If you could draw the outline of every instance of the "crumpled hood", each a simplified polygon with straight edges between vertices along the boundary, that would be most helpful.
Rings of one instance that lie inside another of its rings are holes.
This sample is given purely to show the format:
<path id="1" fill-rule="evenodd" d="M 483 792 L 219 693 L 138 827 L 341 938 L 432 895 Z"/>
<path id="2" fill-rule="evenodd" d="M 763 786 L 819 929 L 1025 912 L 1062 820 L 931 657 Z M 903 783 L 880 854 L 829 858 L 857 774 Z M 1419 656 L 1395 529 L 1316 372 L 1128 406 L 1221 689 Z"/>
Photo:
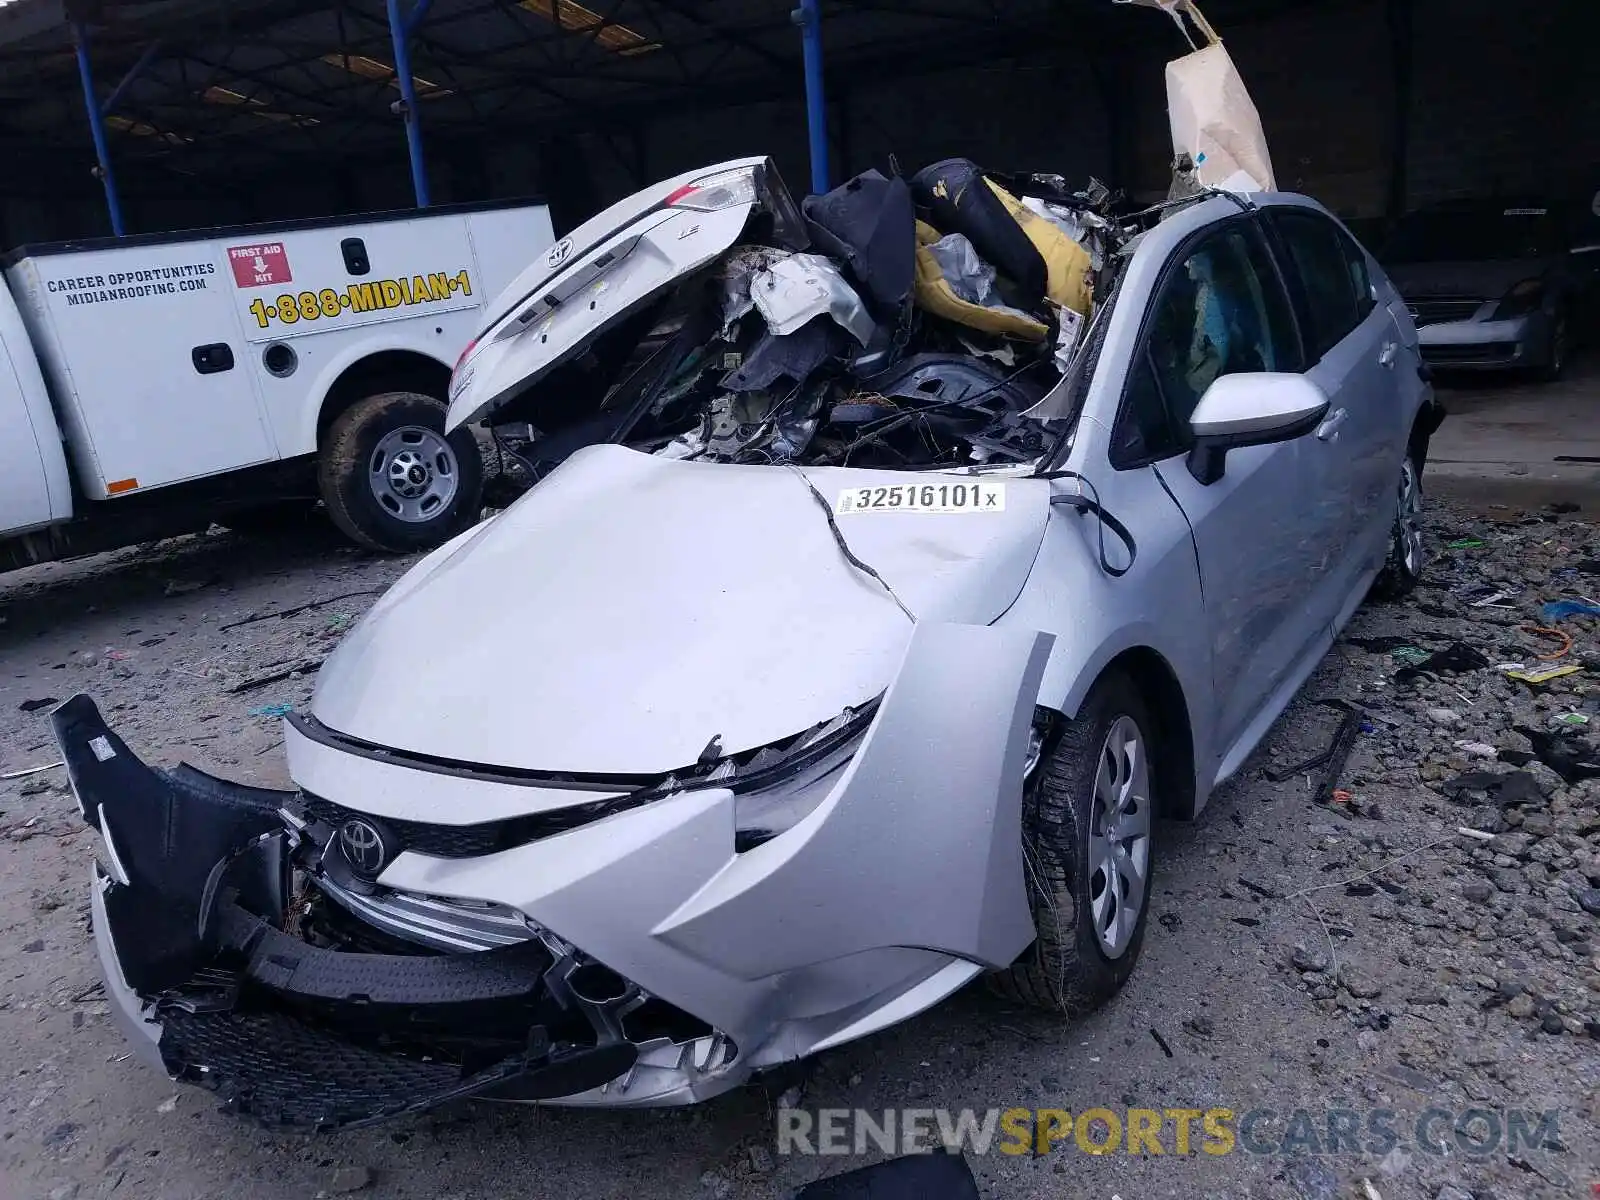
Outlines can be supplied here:
<path id="1" fill-rule="evenodd" d="M 737 753 L 788 737 L 883 692 L 900 664 L 912 624 L 882 587 L 846 560 L 806 479 L 832 504 L 846 488 L 965 482 L 968 477 L 849 469 L 727 465 L 661 459 L 609 444 L 582 450 L 507 511 L 418 563 L 359 623 L 322 668 L 313 703 L 314 716 L 333 730 L 380 745 L 464 762 L 544 771 L 655 775 L 693 765 L 716 736 L 722 753 Z M 953 513 L 867 512 L 836 518 L 852 552 L 879 572 L 918 619 L 989 624 L 1015 600 L 1033 567 L 1050 509 L 1047 482 L 1013 477 L 1004 481 L 1004 511 Z"/>

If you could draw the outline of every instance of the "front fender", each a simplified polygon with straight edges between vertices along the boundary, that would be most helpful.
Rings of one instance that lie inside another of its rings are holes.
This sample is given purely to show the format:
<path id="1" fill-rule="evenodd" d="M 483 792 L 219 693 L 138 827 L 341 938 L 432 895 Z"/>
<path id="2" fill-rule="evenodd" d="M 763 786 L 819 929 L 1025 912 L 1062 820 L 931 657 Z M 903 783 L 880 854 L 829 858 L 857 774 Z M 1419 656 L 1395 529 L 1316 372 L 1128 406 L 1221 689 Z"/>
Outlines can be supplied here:
<path id="1" fill-rule="evenodd" d="M 1037 632 L 951 624 L 919 624 L 875 723 L 840 781 L 823 803 L 788 834 L 742 855 L 656 927 L 653 934 L 696 958 L 750 979 L 888 946 L 927 948 L 996 968 L 1008 966 L 1035 936 L 1023 880 L 1020 820 L 1023 772 L 1037 688 L 1053 639 Z"/>
<path id="2" fill-rule="evenodd" d="M 1206 608 L 1192 536 L 1180 511 L 1148 469 L 1103 473 L 1096 479 L 1101 502 L 1134 533 L 1138 549 L 1127 575 L 1113 578 L 1100 568 L 1100 532 L 1093 517 L 1056 505 L 1032 573 L 1021 595 L 998 623 L 1003 627 L 1042 630 L 1054 636 L 1052 651 L 1037 694 L 1038 704 L 1071 718 L 1078 713 L 1090 689 L 1113 662 L 1130 651 L 1155 654 L 1167 665 L 1181 690 L 1194 752 L 1196 806 L 1203 806 L 1215 773 L 1212 667 Z M 1107 554 L 1126 559 L 1126 548 L 1106 533 Z"/>

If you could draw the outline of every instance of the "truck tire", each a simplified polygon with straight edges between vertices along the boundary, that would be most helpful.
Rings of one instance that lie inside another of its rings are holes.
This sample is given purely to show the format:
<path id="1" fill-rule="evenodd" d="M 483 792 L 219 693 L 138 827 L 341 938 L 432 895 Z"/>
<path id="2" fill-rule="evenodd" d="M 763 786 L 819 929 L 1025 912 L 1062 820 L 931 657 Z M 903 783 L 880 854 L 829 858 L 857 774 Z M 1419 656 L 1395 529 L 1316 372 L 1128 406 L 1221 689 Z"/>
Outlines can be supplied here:
<path id="1" fill-rule="evenodd" d="M 319 489 L 335 526 L 357 543 L 379 552 L 404 553 L 426 550 L 443 543 L 477 520 L 482 505 L 483 463 L 475 438 L 465 427 L 445 436 L 446 404 L 420 393 L 394 392 L 366 397 L 342 413 L 328 430 L 318 457 Z"/>

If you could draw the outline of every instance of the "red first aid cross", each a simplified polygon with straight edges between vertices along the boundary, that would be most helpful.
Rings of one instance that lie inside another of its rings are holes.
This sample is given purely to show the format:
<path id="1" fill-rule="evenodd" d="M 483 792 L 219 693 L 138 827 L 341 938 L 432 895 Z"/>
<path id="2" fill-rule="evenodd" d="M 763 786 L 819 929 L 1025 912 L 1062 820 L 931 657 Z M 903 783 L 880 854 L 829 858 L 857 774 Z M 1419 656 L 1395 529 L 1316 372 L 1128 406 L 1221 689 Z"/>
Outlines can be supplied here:
<path id="1" fill-rule="evenodd" d="M 229 247 L 228 254 L 236 285 L 241 288 L 246 288 L 290 283 L 293 279 L 283 242 Z"/>

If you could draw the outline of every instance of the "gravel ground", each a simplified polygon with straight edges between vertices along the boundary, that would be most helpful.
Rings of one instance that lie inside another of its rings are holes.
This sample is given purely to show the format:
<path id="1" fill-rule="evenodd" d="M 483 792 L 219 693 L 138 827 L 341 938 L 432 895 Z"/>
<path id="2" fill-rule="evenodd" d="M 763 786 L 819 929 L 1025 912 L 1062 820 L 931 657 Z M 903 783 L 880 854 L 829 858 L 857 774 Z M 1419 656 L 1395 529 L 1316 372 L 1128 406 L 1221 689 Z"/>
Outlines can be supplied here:
<path id="1" fill-rule="evenodd" d="M 802 1108 L 1215 1108 L 1273 1111 L 1254 1131 L 1259 1144 L 1303 1153 L 1175 1154 L 1169 1125 L 1165 1153 L 1085 1155 L 1068 1142 L 1047 1155 L 972 1157 L 986 1197 L 1370 1197 L 1435 1200 L 1586 1196 L 1600 1173 L 1600 778 L 1586 780 L 1585 719 L 1600 723 L 1600 624 L 1593 617 L 1540 618 L 1543 601 L 1600 591 L 1600 532 L 1576 516 L 1495 510 L 1486 518 L 1436 509 L 1431 585 L 1404 605 L 1367 608 L 1262 749 L 1196 823 L 1161 828 L 1161 863 L 1142 963 L 1125 992 L 1101 1014 L 1070 1024 L 1008 1007 L 974 988 L 915 1021 L 822 1058 L 806 1083 Z M 85 915 L 92 837 L 79 826 L 60 771 L 0 785 L 0 1198 L 302 1198 L 346 1193 L 407 1200 L 487 1200 L 491 1197 L 766 1197 L 868 1160 L 775 1156 L 773 1098 L 756 1088 L 690 1110 L 637 1114 L 577 1113 L 468 1103 L 377 1130 L 327 1137 L 272 1135 L 219 1116 L 205 1093 L 175 1086 L 130 1059 L 100 997 Z M 162 765 L 184 760 L 250 783 L 286 785 L 277 719 L 262 710 L 308 699 L 309 675 L 236 692 L 239 682 L 319 658 L 408 561 L 372 558 L 327 541 L 292 546 L 213 534 L 0 578 L 0 772 L 52 760 L 45 701 L 89 691 L 136 751 Z M 1410 1122 L 1426 1109 L 1557 1112 L 1537 1145 L 1432 1155 L 1418 1147 Z M 1327 748 L 1343 715 L 1326 698 L 1362 705 L 1354 747 L 1329 804 L 1316 803 L 1316 771 L 1273 777 Z M 1394 1110 L 1400 1145 L 1327 1145 L 1327 1110 Z M 1529 623 L 1567 630 L 1581 671 L 1536 689 L 1495 668 L 1561 649 L 1559 638 L 1519 630 Z M 1505 607 L 1470 608 L 1487 583 L 1522 589 Z M 356 591 L 297 614 L 224 629 L 230 622 Z M 1453 655 L 1407 682 L 1420 651 L 1451 650 Z M 1482 842 L 1454 832 L 1463 825 L 1496 835 Z"/>

